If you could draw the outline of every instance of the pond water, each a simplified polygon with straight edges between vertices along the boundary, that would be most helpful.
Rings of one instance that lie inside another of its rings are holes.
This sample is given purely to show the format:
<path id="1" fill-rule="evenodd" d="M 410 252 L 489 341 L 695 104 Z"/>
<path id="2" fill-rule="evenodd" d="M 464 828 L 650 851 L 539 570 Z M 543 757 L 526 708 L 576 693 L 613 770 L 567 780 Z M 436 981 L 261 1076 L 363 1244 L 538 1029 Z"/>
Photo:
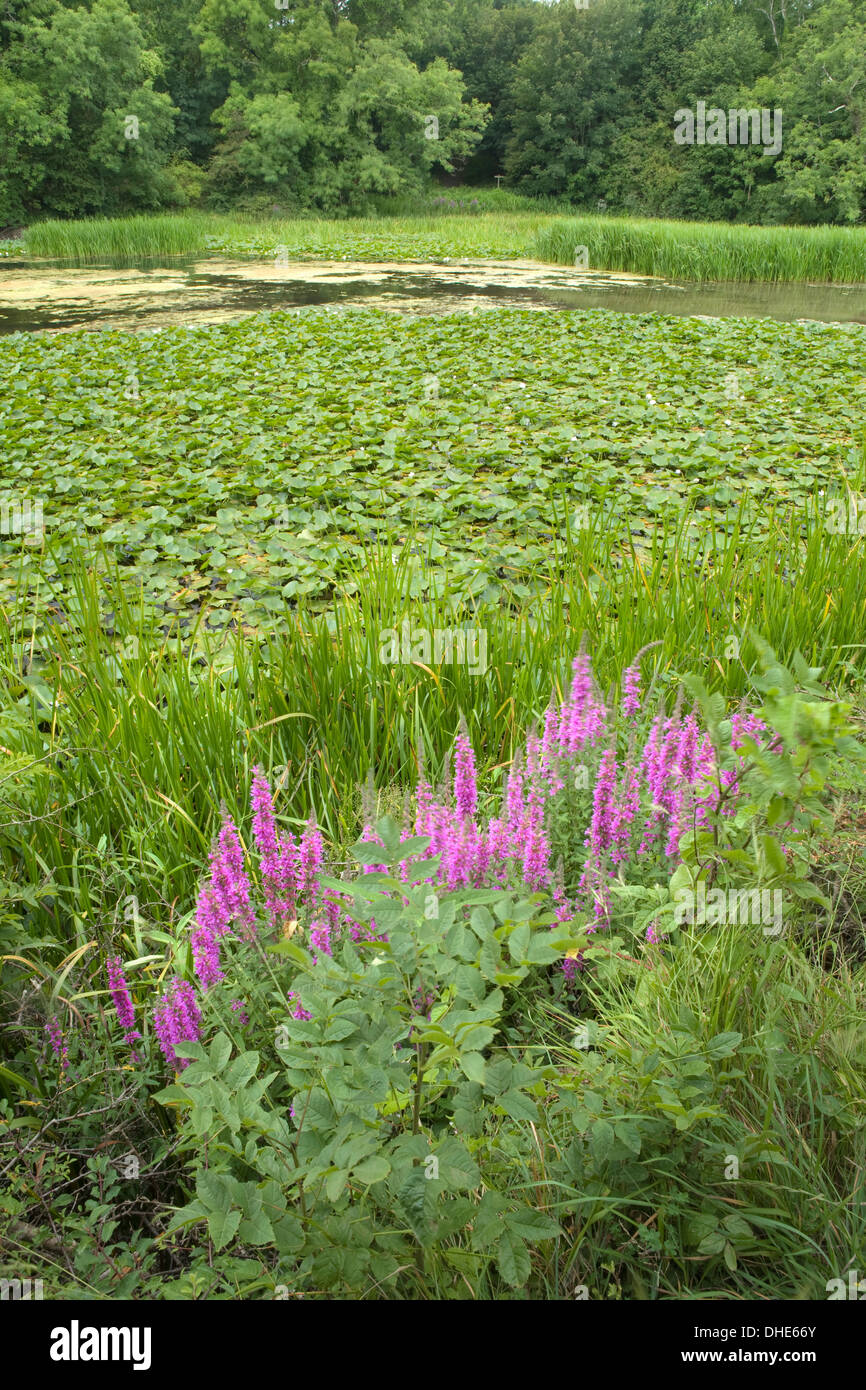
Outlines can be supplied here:
<path id="1" fill-rule="evenodd" d="M 334 310 L 365 305 L 406 313 L 444 313 L 514 307 L 544 311 L 581 308 L 604 308 L 635 313 L 652 312 L 711 317 L 736 316 L 866 323 L 866 285 L 849 285 L 742 283 L 680 284 L 643 276 L 546 265 L 531 261 L 472 260 L 434 263 L 323 261 L 274 262 L 212 258 L 125 267 L 72 267 L 63 263 L 20 259 L 0 262 L 0 333 L 41 330 L 60 332 L 79 328 L 141 330 L 229 321 L 264 310 L 291 310 L 312 305 L 328 306 Z"/>

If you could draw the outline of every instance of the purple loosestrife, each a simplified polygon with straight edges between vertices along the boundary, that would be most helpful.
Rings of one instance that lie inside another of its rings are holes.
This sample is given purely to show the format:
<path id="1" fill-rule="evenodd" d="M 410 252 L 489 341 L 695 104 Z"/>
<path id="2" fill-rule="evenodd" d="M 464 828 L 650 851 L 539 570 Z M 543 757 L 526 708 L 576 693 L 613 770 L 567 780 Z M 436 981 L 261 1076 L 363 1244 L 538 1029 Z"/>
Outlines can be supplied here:
<path id="1" fill-rule="evenodd" d="M 68 1069 L 68 1047 L 63 1038 L 62 1030 L 56 1017 L 52 1016 L 45 1024 L 45 1031 L 48 1036 L 54 1055 L 60 1059 L 61 1067 L 64 1071 Z"/>
<path id="2" fill-rule="evenodd" d="M 456 740 L 454 783 L 454 796 L 458 814 L 461 819 L 474 815 L 477 804 L 476 768 L 473 748 L 468 738 L 465 722 L 461 716 L 460 727 Z"/>
<path id="3" fill-rule="evenodd" d="M 154 1024 L 161 1049 L 168 1062 L 177 1070 L 184 1070 L 189 1063 L 189 1059 L 178 1057 L 175 1051 L 175 1044 L 199 1041 L 201 1016 L 191 985 L 175 976 L 168 989 L 157 1002 L 153 1011 Z"/>
<path id="4" fill-rule="evenodd" d="M 384 848 L 384 842 L 374 827 L 368 824 L 363 829 L 360 839 L 360 842 L 374 844 Z M 362 869 L 363 874 L 380 873 L 387 873 L 387 865 L 383 864 L 363 864 Z"/>
<path id="5" fill-rule="evenodd" d="M 592 818 L 586 836 L 586 843 L 591 855 L 597 864 L 601 865 L 612 843 L 612 834 L 615 823 L 615 809 L 617 778 L 617 762 L 615 748 L 607 747 L 602 755 L 594 790 Z"/>
<path id="6" fill-rule="evenodd" d="M 598 699 L 590 661 L 585 652 L 581 651 L 575 659 L 572 666 L 573 676 L 568 698 L 562 708 L 560 717 L 559 740 L 563 752 L 572 754 L 595 742 L 604 734 L 607 721 L 607 712 L 604 703 Z"/>
<path id="7" fill-rule="evenodd" d="M 548 782 L 551 796 L 563 789 L 564 784 L 559 772 L 558 745 L 558 735 L 560 716 L 555 700 L 555 694 L 552 693 L 546 714 L 541 747 L 541 770 Z"/>
<path id="8" fill-rule="evenodd" d="M 211 881 L 214 899 L 225 930 L 234 920 L 245 938 L 252 939 L 255 933 L 255 922 L 251 904 L 250 884 L 245 870 L 243 852 L 237 830 L 230 818 L 225 816 L 217 844 L 211 852 Z"/>
<path id="9" fill-rule="evenodd" d="M 675 758 L 672 770 L 674 781 L 670 804 L 670 822 L 666 853 L 670 859 L 679 856 L 679 840 L 692 822 L 695 802 L 694 783 L 698 765 L 700 735 L 696 719 L 692 713 L 681 725 L 677 739 Z"/>
<path id="10" fill-rule="evenodd" d="M 291 1017 L 297 1020 L 310 1021 L 312 1016 L 309 1012 L 304 1009 L 300 1001 L 300 996 L 294 991 L 290 991 L 287 997 L 289 1003 L 293 1005 L 291 1012 Z"/>
<path id="11" fill-rule="evenodd" d="M 270 788 L 260 766 L 256 765 L 253 770 L 253 778 L 251 792 L 251 802 L 253 813 L 253 830 L 255 842 L 261 856 L 277 856 L 277 844 L 276 829 Z"/>
<path id="12" fill-rule="evenodd" d="M 641 769 L 645 778 L 651 803 L 650 812 L 644 824 L 644 834 L 638 850 L 640 856 L 647 851 L 656 837 L 659 825 L 668 808 L 668 796 L 667 787 L 670 769 L 675 753 L 675 746 L 671 739 L 675 721 L 671 719 L 663 720 L 660 714 L 653 723 L 642 757 Z"/>
<path id="13" fill-rule="evenodd" d="M 124 1031 L 124 1042 L 131 1043 L 143 1036 L 135 1028 L 135 1013 L 120 957 L 115 955 L 107 958 L 106 965 L 110 991 L 118 1020 Z"/>
<path id="14" fill-rule="evenodd" d="M 473 824 L 472 827 L 473 843 L 472 858 L 473 862 L 472 875 L 472 883 L 474 887 L 479 888 L 484 886 L 488 879 L 490 867 L 490 852 L 485 832 Z"/>
<path id="15" fill-rule="evenodd" d="M 301 835 L 299 851 L 298 891 L 312 904 L 316 900 L 319 888 L 318 881 L 324 855 L 323 839 L 314 816 L 311 815 Z"/>
<path id="16" fill-rule="evenodd" d="M 191 934 L 191 942 L 194 970 L 203 988 L 207 989 L 211 985 L 223 979 L 224 974 L 221 968 L 219 938 L 225 932 L 219 930 L 220 920 L 215 910 L 214 898 L 212 892 L 207 886 L 200 891 L 196 912 L 196 926 Z"/>
<path id="17" fill-rule="evenodd" d="M 474 824 L 467 816 L 461 825 L 455 817 L 450 826 L 445 850 L 444 863 L 447 875 L 446 883 L 450 891 L 458 887 L 477 885 L 479 853 L 483 853 L 483 846 Z"/>
<path id="18" fill-rule="evenodd" d="M 609 746 L 602 755 L 593 795 L 593 812 L 585 837 L 587 855 L 579 887 L 592 901 L 594 917 L 587 931 L 593 932 L 598 926 L 608 925 L 610 916 L 610 896 L 605 880 L 605 865 L 611 845 L 614 826 L 614 809 L 617 780 L 617 765 L 615 749 Z"/>
<path id="19" fill-rule="evenodd" d="M 334 936 L 339 932 L 342 912 L 342 905 L 349 900 L 343 895 L 334 896 L 332 892 L 323 896 L 321 905 L 330 936 Z"/>
<path id="20" fill-rule="evenodd" d="M 433 822 L 434 802 L 431 786 L 423 779 L 418 782 L 416 790 L 416 802 L 415 835 L 425 835 L 431 832 Z"/>
<path id="21" fill-rule="evenodd" d="M 254 839 L 260 856 L 260 869 L 266 908 L 271 926 L 278 926 L 281 921 L 295 918 L 300 874 L 299 852 L 292 836 L 277 832 L 269 784 L 263 775 L 260 767 L 255 766 L 251 795 Z"/>
<path id="22" fill-rule="evenodd" d="M 501 818 L 492 818 L 489 822 L 487 829 L 487 862 L 492 871 L 494 880 L 497 885 L 503 886 L 507 883 L 509 856 L 509 836 L 507 827 Z"/>
<path id="23" fill-rule="evenodd" d="M 622 790 L 614 801 L 611 818 L 610 838 L 611 842 L 611 862 L 615 864 L 627 861 L 630 855 L 633 825 L 640 808 L 640 776 L 638 768 L 630 762 L 624 771 Z"/>
<path id="24" fill-rule="evenodd" d="M 550 846 L 544 827 L 545 795 L 538 762 L 539 752 L 539 740 L 531 735 L 527 742 L 527 772 L 529 783 L 528 803 L 521 830 L 523 878 L 532 891 L 539 891 L 550 880 Z"/>
<path id="25" fill-rule="evenodd" d="M 584 745 L 588 710 L 593 698 L 593 685 L 590 661 L 585 652 L 580 652 L 574 659 L 572 666 L 572 680 L 568 696 L 562 707 L 560 719 L 559 738 L 560 744 L 564 752 L 571 753 L 577 752 Z"/>
<path id="26" fill-rule="evenodd" d="M 505 832 L 507 836 L 509 858 L 518 857 L 522 852 L 522 831 L 525 814 L 524 797 L 524 779 L 519 750 L 515 753 L 507 782 L 505 802 Z"/>
<path id="27" fill-rule="evenodd" d="M 759 735 L 767 733 L 767 726 L 760 718 L 750 713 L 738 712 L 732 715 L 732 735 L 731 739 L 733 750 L 739 753 L 744 746 L 744 738 L 749 737 L 760 743 Z"/>
<path id="28" fill-rule="evenodd" d="M 628 667 L 623 674 L 622 687 L 621 713 L 624 718 L 632 718 L 639 712 L 641 703 L 641 677 L 639 664 L 635 662 L 632 666 Z"/>
<path id="29" fill-rule="evenodd" d="M 316 920 L 310 924 L 309 935 L 310 946 L 313 953 L 320 952 L 328 956 L 332 955 L 330 924 L 326 921 Z"/>

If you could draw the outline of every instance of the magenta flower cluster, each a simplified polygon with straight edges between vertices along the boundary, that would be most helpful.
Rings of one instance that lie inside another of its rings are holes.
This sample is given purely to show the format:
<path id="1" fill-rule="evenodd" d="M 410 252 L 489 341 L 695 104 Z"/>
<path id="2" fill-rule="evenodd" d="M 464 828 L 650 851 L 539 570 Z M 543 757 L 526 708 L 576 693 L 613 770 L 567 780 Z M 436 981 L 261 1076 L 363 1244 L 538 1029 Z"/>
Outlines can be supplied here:
<path id="1" fill-rule="evenodd" d="M 68 1070 L 68 1046 L 64 1039 L 62 1029 L 55 1015 L 45 1022 L 45 1030 L 55 1057 L 59 1058 L 62 1070 Z"/>
<path id="2" fill-rule="evenodd" d="M 618 750 L 614 716 L 597 688 L 588 656 L 583 651 L 574 659 L 567 697 L 559 706 L 551 699 L 540 740 L 534 732 L 512 762 L 500 813 L 481 821 L 475 815 L 478 802 L 474 758 L 463 724 L 457 738 L 452 795 L 437 797 L 424 780 L 417 786 L 415 834 L 430 836 L 429 854 L 442 856 L 437 882 L 448 888 L 517 885 L 553 893 L 558 920 L 566 922 L 583 912 L 591 931 L 610 922 L 610 882 L 619 865 L 659 854 L 670 872 L 679 861 L 679 842 L 684 833 L 705 828 L 720 804 L 720 792 L 736 791 L 737 771 L 717 772 L 715 752 L 709 736 L 701 732 L 694 713 L 656 717 L 642 749 L 634 748 L 634 735 L 624 759 Z M 581 770 L 591 801 L 584 835 L 585 863 L 575 899 L 569 902 L 553 871 L 548 810 Z M 641 669 L 637 660 L 623 673 L 620 714 L 632 722 L 641 709 Z M 758 736 L 766 730 L 760 720 L 749 714 L 734 714 L 732 746 L 738 752 L 746 736 Z M 733 796 L 728 796 L 722 811 L 733 814 Z M 571 975 L 576 965 L 569 960 L 563 968 Z"/>
<path id="3" fill-rule="evenodd" d="M 107 959 L 106 965 L 110 992 L 118 1020 L 124 1031 L 124 1041 L 130 1044 L 142 1037 L 141 1033 L 135 1029 L 135 1013 L 128 986 L 120 957 L 116 955 Z M 132 1053 L 133 1060 L 138 1061 L 137 1055 Z"/>
<path id="4" fill-rule="evenodd" d="M 167 1061 L 177 1070 L 184 1070 L 190 1060 L 178 1056 L 175 1050 L 176 1044 L 198 1041 L 200 1037 L 201 1015 L 192 985 L 176 976 L 169 987 L 156 1004 L 153 1012 L 154 1024 L 160 1047 Z"/>
<path id="5" fill-rule="evenodd" d="M 668 873 L 676 867 L 682 835 L 708 826 L 722 799 L 725 813 L 733 813 L 738 771 L 718 770 L 712 742 L 700 729 L 694 712 L 657 715 L 641 748 L 634 733 L 642 702 L 640 655 L 623 673 L 618 711 L 609 707 L 596 683 L 588 655 L 582 650 L 574 659 L 565 700 L 551 699 L 540 736 L 533 730 L 513 759 L 498 814 L 480 815 L 475 753 L 462 717 L 456 739 L 451 787 L 434 789 L 422 778 L 416 788 L 414 826 L 404 824 L 402 840 L 414 835 L 430 838 L 423 858 L 439 856 L 439 868 L 429 883 L 452 891 L 461 887 L 521 887 L 551 893 L 558 922 L 566 924 L 580 917 L 591 931 L 610 923 L 610 884 L 623 865 L 657 856 Z M 312 817 L 298 837 L 277 827 L 270 786 L 259 766 L 255 767 L 251 793 L 253 855 L 245 853 L 238 830 L 226 814 L 209 859 L 210 874 L 199 893 L 191 938 L 194 974 L 202 992 L 225 978 L 220 945 L 229 934 L 254 943 L 259 927 L 253 905 L 255 893 L 247 861 L 256 858 L 266 929 L 290 933 L 302 922 L 313 957 L 332 954 L 335 942 L 345 933 L 353 939 L 379 940 L 375 922 L 359 925 L 348 913 L 351 900 L 321 884 L 325 846 Z M 183 1067 L 174 1046 L 199 1037 L 201 1016 L 193 985 L 176 978 L 154 1008 L 154 1024 L 163 1053 L 172 1065 Z M 561 866 L 555 869 L 552 841 L 558 804 L 574 817 L 574 801 L 560 799 L 572 786 L 586 789 L 587 803 L 582 803 L 583 869 L 573 897 L 566 894 Z M 107 962 L 112 998 L 127 1041 L 135 1039 L 133 1008 L 119 958 Z M 758 738 L 767 731 L 757 717 L 738 713 L 732 717 L 732 747 L 739 752 L 747 735 Z M 309 1018 L 298 995 L 290 994 L 287 1002 L 294 1018 Z M 360 838 L 371 845 L 383 843 L 369 822 Z M 569 979 L 582 965 L 581 957 L 562 963 Z M 365 874 L 384 870 L 384 864 L 364 865 Z M 412 860 L 399 869 L 404 882 L 409 878 Z M 419 1012 L 427 1012 L 431 1001 L 421 995 Z M 231 1007 L 246 1018 L 237 999 Z M 647 941 L 658 940 L 650 927 Z"/>

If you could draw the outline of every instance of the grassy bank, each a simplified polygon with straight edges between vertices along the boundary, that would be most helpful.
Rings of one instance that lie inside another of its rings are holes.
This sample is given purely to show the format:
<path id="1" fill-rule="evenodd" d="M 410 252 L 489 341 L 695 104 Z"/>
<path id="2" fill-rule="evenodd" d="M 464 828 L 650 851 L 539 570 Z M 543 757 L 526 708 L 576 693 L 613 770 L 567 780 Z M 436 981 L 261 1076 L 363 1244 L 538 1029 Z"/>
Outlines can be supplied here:
<path id="1" fill-rule="evenodd" d="M 431 198 L 423 213 L 341 219 L 289 218 L 251 214 L 187 213 L 67 222 L 55 220 L 35 224 L 27 232 L 23 248 L 28 255 L 65 260 L 81 265 L 107 262 L 122 265 L 164 256 L 221 254 L 231 256 L 271 257 L 283 250 L 289 259 L 313 259 L 399 261 L 474 258 L 510 259 L 531 256 L 535 234 L 554 219 L 552 213 L 520 210 L 492 211 L 472 208 L 472 191 L 461 190 L 456 198 Z"/>
<path id="2" fill-rule="evenodd" d="M 559 219 L 537 233 L 533 251 L 539 260 L 574 265 L 576 247 L 586 247 L 590 268 L 625 271 L 687 281 L 745 281 L 866 283 L 866 228 L 816 227 L 759 227 L 591 216 Z"/>
<path id="3" fill-rule="evenodd" d="M 245 804 L 253 764 L 281 769 L 286 805 L 299 824 L 314 810 L 331 845 L 346 844 L 358 828 L 359 789 L 372 769 L 379 787 L 400 789 L 383 810 L 399 811 L 401 790 L 414 785 L 419 755 L 435 781 L 443 766 L 462 711 L 482 765 L 498 787 L 524 729 L 542 718 L 552 684 L 567 685 L 568 664 L 585 632 L 600 682 L 606 690 L 639 648 L 655 641 L 656 691 L 668 692 L 685 670 L 696 669 L 730 701 L 750 693 L 756 658 L 749 628 L 764 632 L 786 657 L 799 647 L 834 687 L 856 689 L 863 678 L 866 566 L 861 549 L 814 528 L 805 546 L 793 526 L 774 521 L 763 536 L 735 523 L 728 537 L 706 525 L 698 561 L 686 517 L 675 527 L 659 526 L 651 551 L 640 560 L 616 544 L 602 525 L 577 533 L 563 548 L 563 580 L 539 567 L 532 583 L 535 600 L 510 606 L 473 597 L 471 584 L 445 573 L 434 597 L 421 589 L 422 564 L 409 551 L 373 550 L 359 568 L 353 590 L 322 614 L 302 608 L 265 641 L 240 633 L 197 643 L 193 626 L 176 624 L 168 636 L 137 601 L 120 568 L 98 583 L 84 565 L 65 570 L 51 624 L 37 637 L 27 602 L 3 614 L 0 735 L 7 759 L 0 794 L 0 847 L 7 877 L 26 893 L 50 882 L 50 910 L 29 899 L 24 933 L 80 946 L 126 894 L 137 892 L 157 920 L 173 920 L 191 905 L 199 862 L 218 826 L 221 802 L 235 815 Z M 432 634 L 469 629 L 473 660 L 460 662 L 435 653 Z M 431 651 L 402 652 L 404 623 L 412 642 L 429 633 Z M 402 648 L 394 661 L 390 633 L 396 633 Z"/>
<path id="4" fill-rule="evenodd" d="M 866 282 L 866 228 L 755 227 L 597 216 L 574 216 L 551 200 L 532 200 L 501 192 L 463 188 L 443 191 L 424 200 L 381 200 L 377 215 L 334 220 L 255 213 L 185 213 L 76 221 L 45 221 L 28 228 L 23 248 L 30 255 L 87 264 L 106 262 L 129 264 L 152 258 L 212 254 L 271 257 L 282 249 L 290 259 L 434 260 L 468 258 L 528 258 L 573 266 L 576 247 L 587 247 L 589 268 L 623 271 L 689 281 Z"/>

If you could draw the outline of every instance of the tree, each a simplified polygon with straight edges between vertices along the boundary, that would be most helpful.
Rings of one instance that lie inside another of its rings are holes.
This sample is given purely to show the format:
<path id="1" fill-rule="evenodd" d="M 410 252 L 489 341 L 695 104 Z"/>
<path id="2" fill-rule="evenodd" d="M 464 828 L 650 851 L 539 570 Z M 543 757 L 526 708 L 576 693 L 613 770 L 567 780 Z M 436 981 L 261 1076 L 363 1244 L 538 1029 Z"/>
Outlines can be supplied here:
<path id="1" fill-rule="evenodd" d="M 35 212 L 84 213 L 156 204 L 172 199 L 172 185 L 164 170 L 172 142 L 174 109 L 168 96 L 153 89 L 161 67 L 158 54 L 145 48 L 142 33 L 124 0 L 95 0 L 90 10 L 57 5 L 14 35 L 0 62 L 0 142 L 8 152 L 0 182 L 0 221 L 23 219 Z"/>

